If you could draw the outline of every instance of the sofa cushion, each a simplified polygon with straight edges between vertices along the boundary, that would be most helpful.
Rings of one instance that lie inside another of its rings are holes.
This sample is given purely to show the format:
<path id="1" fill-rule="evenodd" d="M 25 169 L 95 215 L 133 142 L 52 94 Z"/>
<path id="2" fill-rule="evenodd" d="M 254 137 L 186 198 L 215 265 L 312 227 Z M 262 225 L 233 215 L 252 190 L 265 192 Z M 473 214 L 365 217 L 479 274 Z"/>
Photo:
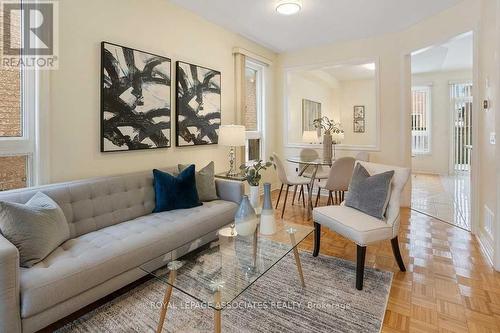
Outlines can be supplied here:
<path id="1" fill-rule="evenodd" d="M 37 192 L 26 204 L 0 202 L 0 232 L 12 243 L 18 248 L 20 256 L 20 266 L 25 267 L 30 267 L 43 259 L 65 241 L 69 239 L 70 233 L 66 219 L 60 207 L 49 197 L 41 192 Z"/>
<path id="2" fill-rule="evenodd" d="M 184 209 L 196 207 L 202 205 L 199 198 L 196 186 L 195 173 L 195 165 L 191 165 L 175 176 L 170 174 L 156 169 L 153 169 L 155 197 L 155 206 L 154 213 L 179 209 Z"/>
<path id="3" fill-rule="evenodd" d="M 200 201 L 205 202 L 207 201 L 218 200 L 217 193 L 215 182 L 215 166 L 213 161 L 212 161 L 201 169 L 196 172 L 196 186 L 198 193 Z M 179 172 L 180 172 L 186 169 L 189 165 L 178 164 Z"/>
<path id="4" fill-rule="evenodd" d="M 67 241 L 58 248 L 42 261 L 31 268 L 21 270 L 21 317 L 26 318 L 38 313 L 54 305 L 102 283 L 107 280 L 142 264 L 206 234 L 233 221 L 237 204 L 228 201 L 216 200 L 194 208 L 151 214 L 95 231 Z"/>

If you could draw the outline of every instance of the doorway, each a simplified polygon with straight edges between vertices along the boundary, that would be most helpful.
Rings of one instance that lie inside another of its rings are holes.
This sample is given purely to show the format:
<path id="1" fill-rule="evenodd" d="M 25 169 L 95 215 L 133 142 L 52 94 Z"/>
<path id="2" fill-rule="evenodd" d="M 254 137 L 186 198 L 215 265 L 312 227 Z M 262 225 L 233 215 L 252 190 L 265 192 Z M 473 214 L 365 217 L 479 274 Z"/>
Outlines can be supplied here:
<path id="1" fill-rule="evenodd" d="M 472 132 L 473 126 L 473 32 L 454 37 L 445 43 L 414 52 L 411 56 L 412 80 L 411 144 L 412 158 L 412 200 L 411 205 L 413 209 L 464 229 L 471 231 L 471 164 L 474 145 Z"/>

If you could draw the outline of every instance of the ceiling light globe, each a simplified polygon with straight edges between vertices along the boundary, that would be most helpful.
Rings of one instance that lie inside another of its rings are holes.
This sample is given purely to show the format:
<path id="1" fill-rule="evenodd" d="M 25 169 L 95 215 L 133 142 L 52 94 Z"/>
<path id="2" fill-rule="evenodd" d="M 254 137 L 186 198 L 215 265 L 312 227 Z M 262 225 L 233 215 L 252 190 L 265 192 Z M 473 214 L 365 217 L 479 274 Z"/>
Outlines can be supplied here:
<path id="1" fill-rule="evenodd" d="M 277 3 L 276 7 L 276 11 L 280 14 L 285 15 L 292 15 L 297 13 L 301 10 L 302 6 L 302 1 L 298 0 L 282 0 Z"/>

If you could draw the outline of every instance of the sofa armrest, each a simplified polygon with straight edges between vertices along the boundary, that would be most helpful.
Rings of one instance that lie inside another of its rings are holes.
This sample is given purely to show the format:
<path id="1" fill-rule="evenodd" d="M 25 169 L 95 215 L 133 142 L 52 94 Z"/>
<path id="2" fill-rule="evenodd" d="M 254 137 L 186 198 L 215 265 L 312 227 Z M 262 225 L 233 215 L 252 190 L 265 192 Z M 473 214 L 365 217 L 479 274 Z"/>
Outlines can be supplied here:
<path id="1" fill-rule="evenodd" d="M 216 179 L 216 184 L 217 194 L 221 200 L 231 201 L 239 204 L 244 193 L 244 187 L 242 182 L 223 179 Z"/>
<path id="2" fill-rule="evenodd" d="M 16 247 L 0 234 L 0 332 L 12 332 L 16 333 L 21 331 L 20 302 L 20 267 L 19 252 Z"/>

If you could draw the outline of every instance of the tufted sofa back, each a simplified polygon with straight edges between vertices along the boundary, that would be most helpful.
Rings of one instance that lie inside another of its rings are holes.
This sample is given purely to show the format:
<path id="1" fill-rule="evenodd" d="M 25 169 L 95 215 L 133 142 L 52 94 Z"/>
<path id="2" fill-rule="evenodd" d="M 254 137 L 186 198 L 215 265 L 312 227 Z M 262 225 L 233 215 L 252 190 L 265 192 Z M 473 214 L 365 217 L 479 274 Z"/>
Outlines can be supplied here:
<path id="1" fill-rule="evenodd" d="M 38 191 L 43 192 L 59 204 L 65 215 L 70 228 L 70 233 L 72 238 L 116 224 L 152 213 L 155 205 L 155 198 L 153 186 L 153 177 L 151 171 L 147 171 L 116 176 L 88 179 L 3 192 L 0 192 L 0 200 L 10 202 L 25 203 Z M 177 168 L 165 168 L 166 172 L 177 173 Z"/>

